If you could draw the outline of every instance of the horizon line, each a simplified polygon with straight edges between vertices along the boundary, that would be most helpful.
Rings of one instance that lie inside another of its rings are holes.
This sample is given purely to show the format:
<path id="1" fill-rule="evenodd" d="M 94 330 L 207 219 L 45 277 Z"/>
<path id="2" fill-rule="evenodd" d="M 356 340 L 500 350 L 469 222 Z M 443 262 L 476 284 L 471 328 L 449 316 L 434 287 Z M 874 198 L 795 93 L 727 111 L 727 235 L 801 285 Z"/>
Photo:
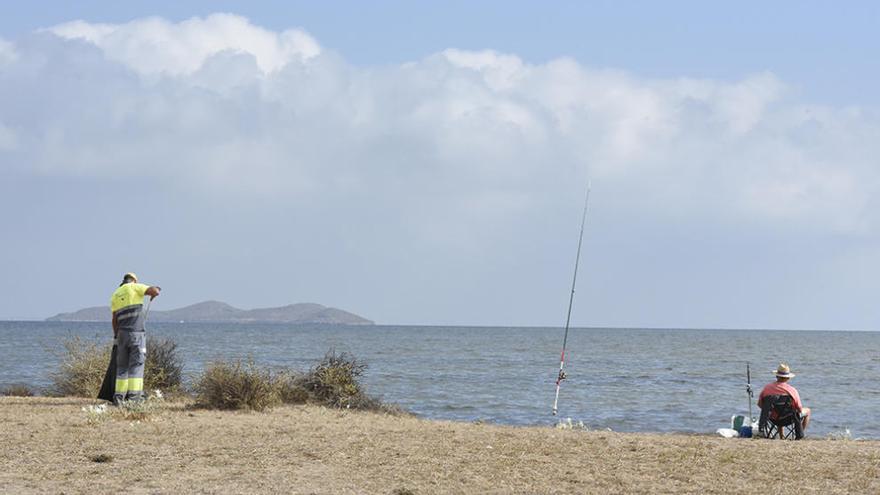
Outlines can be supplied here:
<path id="1" fill-rule="evenodd" d="M 307 325 L 352 326 L 372 328 L 381 327 L 455 328 L 525 329 L 538 329 L 542 330 L 563 329 L 563 325 L 500 325 L 478 324 L 422 324 L 400 323 L 379 323 L 375 322 L 371 325 L 356 325 L 340 323 L 297 323 L 268 321 L 264 322 L 256 321 L 204 321 L 162 322 L 152 322 L 156 324 L 173 324 L 177 325 L 209 323 L 222 323 L 239 325 L 252 323 L 282 325 Z M 660 331 L 733 331 L 768 332 L 878 332 L 878 329 L 822 328 L 792 328 L 726 327 L 722 326 L 716 327 L 660 326 L 654 327 L 648 326 L 644 327 L 627 325 L 623 326 L 577 325 L 569 326 L 570 330 L 637 330 Z M 91 320 L 47 321 L 47 319 L 25 318 L 0 318 L 0 322 L 7 323 L 14 323 L 18 322 L 59 324 L 68 323 L 107 323 L 102 320 Z"/>

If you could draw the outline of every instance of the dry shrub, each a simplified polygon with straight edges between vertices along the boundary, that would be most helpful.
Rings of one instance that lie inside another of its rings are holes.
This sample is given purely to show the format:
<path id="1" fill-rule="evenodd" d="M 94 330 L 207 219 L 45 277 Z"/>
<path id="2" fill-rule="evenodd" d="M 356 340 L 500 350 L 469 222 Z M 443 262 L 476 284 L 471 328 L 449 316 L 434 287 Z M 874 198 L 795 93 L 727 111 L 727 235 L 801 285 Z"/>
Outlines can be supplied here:
<path id="1" fill-rule="evenodd" d="M 35 395 L 34 391 L 26 385 L 22 384 L 13 384 L 6 387 L 0 391 L 0 395 L 8 396 L 21 397 L 31 397 Z"/>
<path id="2" fill-rule="evenodd" d="M 338 354 L 331 349 L 320 362 L 306 373 L 301 373 L 287 369 L 275 373 L 257 368 L 251 360 L 246 365 L 241 362 L 212 362 L 194 385 L 197 406 L 215 409 L 232 409 L 263 410 L 280 402 L 291 404 L 313 403 L 329 407 L 378 411 L 395 414 L 405 413 L 399 407 L 382 403 L 379 399 L 367 395 L 360 380 L 367 366 L 348 353 Z"/>
<path id="3" fill-rule="evenodd" d="M 63 348 L 59 357 L 60 361 L 58 370 L 50 375 L 52 383 L 49 389 L 50 395 L 65 396 L 95 397 L 98 393 L 109 363 L 111 347 L 93 342 L 86 341 L 78 336 L 74 336 L 62 342 Z"/>
<path id="4" fill-rule="evenodd" d="M 196 404 L 200 407 L 212 409 L 239 409 L 259 411 L 265 410 L 279 403 L 280 399 L 278 388 L 269 372 L 257 368 L 251 360 L 245 365 L 239 360 L 231 363 L 220 361 L 216 361 L 208 365 L 203 373 L 197 380 L 193 387 L 196 394 Z"/>
<path id="5" fill-rule="evenodd" d="M 178 353 L 177 344 L 172 338 L 162 337 L 151 338 L 147 337 L 147 356 L 145 364 L 145 390 L 159 390 L 172 393 L 180 391 L 182 384 L 183 369 L 184 365 L 182 358 Z"/>
<path id="6" fill-rule="evenodd" d="M 279 395 L 280 400 L 287 404 L 302 404 L 308 402 L 310 398 L 309 392 L 303 384 L 303 375 L 299 373 L 289 370 L 284 370 L 274 376 L 273 380 Z"/>
<path id="7" fill-rule="evenodd" d="M 329 407 L 374 410 L 391 410 L 387 406 L 383 406 L 381 401 L 366 394 L 360 379 L 368 366 L 364 363 L 360 362 L 352 355 L 345 352 L 338 354 L 332 348 L 318 364 L 307 373 L 299 378 L 298 382 L 309 394 L 310 400 Z"/>
<path id="8" fill-rule="evenodd" d="M 95 397 L 98 393 L 109 363 L 111 346 L 94 341 L 87 341 L 76 335 L 62 342 L 63 350 L 60 354 L 60 364 L 58 370 L 51 374 L 52 385 L 49 390 L 52 395 L 63 396 Z M 151 338 L 147 336 L 147 355 L 145 365 L 145 390 L 167 390 L 173 392 L 181 389 L 183 362 L 177 351 L 177 343 L 171 338 Z"/>

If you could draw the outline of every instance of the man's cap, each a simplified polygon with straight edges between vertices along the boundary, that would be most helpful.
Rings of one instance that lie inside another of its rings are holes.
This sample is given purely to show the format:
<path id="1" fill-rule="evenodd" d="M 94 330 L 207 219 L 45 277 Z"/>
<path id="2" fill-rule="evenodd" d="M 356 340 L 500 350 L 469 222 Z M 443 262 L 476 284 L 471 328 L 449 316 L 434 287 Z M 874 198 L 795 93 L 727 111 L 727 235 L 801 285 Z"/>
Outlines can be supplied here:
<path id="1" fill-rule="evenodd" d="M 775 375 L 780 378 L 792 378 L 796 375 L 790 371 L 790 367 L 784 363 L 780 363 L 780 364 L 775 372 Z"/>
<path id="2" fill-rule="evenodd" d="M 123 280 L 123 281 L 128 278 L 130 278 L 134 280 L 134 282 L 137 282 L 138 280 L 137 275 L 132 272 L 128 272 L 124 275 Z"/>

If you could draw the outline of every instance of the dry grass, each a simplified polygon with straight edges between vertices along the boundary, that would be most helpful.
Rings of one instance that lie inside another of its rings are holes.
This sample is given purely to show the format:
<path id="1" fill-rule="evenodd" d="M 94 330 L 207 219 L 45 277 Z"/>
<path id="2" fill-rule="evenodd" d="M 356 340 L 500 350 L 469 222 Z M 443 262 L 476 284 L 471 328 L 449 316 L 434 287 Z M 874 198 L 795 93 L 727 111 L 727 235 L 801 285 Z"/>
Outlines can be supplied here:
<path id="1" fill-rule="evenodd" d="M 163 398 L 152 396 L 142 401 L 124 401 L 117 406 L 110 405 L 106 403 L 95 404 L 82 407 L 81 409 L 88 424 L 93 425 L 112 420 L 135 421 L 139 422 L 144 421 L 152 421 L 160 417 L 166 409 L 166 404 Z"/>
<path id="2" fill-rule="evenodd" d="M 31 397 L 36 395 L 33 389 L 26 385 L 22 384 L 12 384 L 0 390 L 0 395 L 5 396 L 27 397 Z"/>
<path id="3" fill-rule="evenodd" d="M 707 436 L 628 434 L 536 427 L 525 428 L 428 421 L 410 417 L 325 408 L 312 405 L 281 406 L 268 413 L 246 413 L 231 411 L 192 410 L 183 403 L 165 403 L 146 423 L 118 418 L 90 424 L 81 408 L 94 402 L 77 399 L 29 398 L 0 398 L 0 493 L 358 493 L 397 494 L 454 493 L 790 493 L 823 494 L 880 492 L 880 442 L 807 440 L 796 442 L 715 438 Z"/>

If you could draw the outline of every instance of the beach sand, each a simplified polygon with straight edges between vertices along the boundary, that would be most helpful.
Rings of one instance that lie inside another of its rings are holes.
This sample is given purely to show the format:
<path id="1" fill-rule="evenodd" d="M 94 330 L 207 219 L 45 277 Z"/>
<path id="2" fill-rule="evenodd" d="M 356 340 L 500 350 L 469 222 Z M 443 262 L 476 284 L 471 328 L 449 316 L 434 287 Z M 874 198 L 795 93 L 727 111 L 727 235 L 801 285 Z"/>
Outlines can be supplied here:
<path id="1" fill-rule="evenodd" d="M 266 413 L 227 412 L 191 409 L 183 402 L 166 402 L 140 422 L 108 414 L 94 415 L 81 410 L 96 401 L 67 398 L 2 398 L 0 405 L 0 493 L 375 493 L 379 494 L 468 493 L 880 493 L 880 441 L 810 439 L 794 442 L 663 434 L 633 434 L 538 427 L 518 427 L 425 420 L 413 417 L 326 409 L 318 406 L 283 406 Z"/>

